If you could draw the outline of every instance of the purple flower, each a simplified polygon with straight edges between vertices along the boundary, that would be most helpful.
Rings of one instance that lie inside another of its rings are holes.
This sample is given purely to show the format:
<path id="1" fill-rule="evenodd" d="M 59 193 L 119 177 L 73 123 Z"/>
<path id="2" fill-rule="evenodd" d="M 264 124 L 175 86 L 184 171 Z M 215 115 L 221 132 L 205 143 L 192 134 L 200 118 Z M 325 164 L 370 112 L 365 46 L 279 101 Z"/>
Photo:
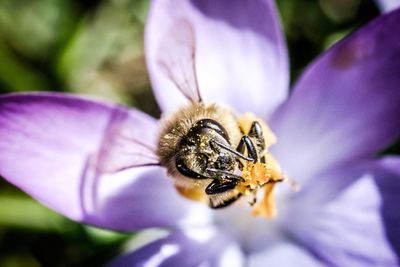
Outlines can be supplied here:
<path id="1" fill-rule="evenodd" d="M 400 159 L 396 157 L 380 157 L 378 153 L 400 137 L 400 9 L 382 16 L 336 45 L 312 64 L 297 82 L 289 96 L 287 54 L 273 1 L 157 0 L 152 3 L 146 34 L 146 48 L 148 67 L 157 100 L 166 117 L 188 101 L 176 86 L 187 82 L 187 88 L 195 88 L 196 78 L 191 70 L 195 69 L 201 97 L 204 102 L 228 106 L 238 115 L 250 111 L 267 122 L 277 137 L 277 143 L 269 149 L 286 174 L 301 185 L 302 191 L 295 193 L 286 184 L 276 184 L 276 195 L 278 215 L 275 219 L 250 216 L 248 206 L 235 203 L 224 209 L 212 210 L 201 202 L 190 201 L 178 194 L 156 155 L 159 126 L 156 120 L 138 111 L 94 100 L 62 94 L 13 94 L 0 96 L 0 175 L 50 207 L 77 221 L 115 230 L 132 231 L 155 227 L 169 229 L 166 235 L 115 261 L 116 266 L 398 266 L 400 249 Z"/>

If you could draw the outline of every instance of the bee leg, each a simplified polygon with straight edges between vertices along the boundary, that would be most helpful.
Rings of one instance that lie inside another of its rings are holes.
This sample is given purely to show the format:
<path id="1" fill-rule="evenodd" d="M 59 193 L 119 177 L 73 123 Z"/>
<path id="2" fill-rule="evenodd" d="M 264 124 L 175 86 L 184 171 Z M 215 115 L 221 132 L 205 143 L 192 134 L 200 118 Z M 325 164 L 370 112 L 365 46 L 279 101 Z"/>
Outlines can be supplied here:
<path id="1" fill-rule="evenodd" d="M 263 135 L 262 128 L 259 122 L 254 120 L 251 126 L 250 130 L 248 134 L 249 137 L 255 138 L 260 141 L 259 142 L 261 150 L 264 150 L 265 148 L 265 141 Z"/>
<path id="2" fill-rule="evenodd" d="M 265 140 L 263 136 L 262 128 L 259 122 L 254 120 L 249 131 L 248 135 L 249 137 L 257 139 L 258 141 L 259 150 L 262 151 L 265 149 Z M 265 163 L 266 161 L 264 156 L 262 156 L 260 160 L 261 163 Z"/>
<path id="3" fill-rule="evenodd" d="M 257 150 L 256 149 L 254 144 L 250 138 L 250 137 L 245 135 L 245 136 L 242 137 L 238 145 L 236 150 L 240 153 L 244 154 L 244 150 L 246 147 L 249 155 L 249 157 L 254 161 L 252 162 L 257 162 L 258 160 Z"/>
<path id="4" fill-rule="evenodd" d="M 216 180 L 218 179 L 214 180 L 206 187 L 205 191 L 207 195 L 213 195 L 223 193 L 230 190 L 234 189 L 236 187 L 237 183 L 236 181 L 228 180 Z"/>
<path id="5" fill-rule="evenodd" d="M 210 200 L 209 204 L 210 208 L 215 209 L 219 209 L 224 208 L 228 206 L 237 200 L 243 195 L 239 193 L 239 194 L 234 195 L 229 197 L 229 198 L 222 200 L 224 201 L 218 200 L 214 200 L 213 202 L 213 196 L 210 196 Z M 218 196 L 215 196 L 216 199 L 218 199 Z"/>
<path id="6" fill-rule="evenodd" d="M 251 207 L 252 206 L 257 202 L 257 198 L 255 193 L 253 193 L 253 197 L 249 203 Z"/>

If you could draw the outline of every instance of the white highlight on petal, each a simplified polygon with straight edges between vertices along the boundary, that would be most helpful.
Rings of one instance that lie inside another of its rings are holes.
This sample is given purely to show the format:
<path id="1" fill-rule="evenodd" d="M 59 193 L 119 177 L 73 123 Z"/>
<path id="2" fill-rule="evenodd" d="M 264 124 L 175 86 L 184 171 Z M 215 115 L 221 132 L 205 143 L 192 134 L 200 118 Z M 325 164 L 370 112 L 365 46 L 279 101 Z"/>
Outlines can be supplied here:
<path id="1" fill-rule="evenodd" d="M 183 217 L 178 223 L 179 225 L 183 225 L 183 227 L 187 227 L 190 228 L 194 225 L 209 225 L 213 223 L 213 219 L 212 212 L 208 206 L 203 203 L 198 202 L 190 201 L 193 202 L 193 208 L 189 209 L 187 215 L 188 216 Z M 187 201 L 189 200 L 184 199 Z"/>
<path id="2" fill-rule="evenodd" d="M 225 250 L 222 254 L 219 260 L 218 266 L 223 267 L 238 267 L 245 266 L 245 261 L 244 256 L 241 250 L 237 244 L 230 244 Z"/>
<path id="3" fill-rule="evenodd" d="M 195 240 L 193 241 L 204 243 L 208 241 L 216 235 L 217 235 L 217 233 L 216 228 L 212 227 L 202 227 L 200 228 L 196 228 L 188 229 L 185 231 L 185 235 L 191 239 Z"/>
<path id="4" fill-rule="evenodd" d="M 167 237 L 169 233 L 167 230 L 159 229 L 146 229 L 148 230 L 143 230 L 139 232 L 131 239 L 126 243 L 125 244 L 123 250 L 127 252 L 136 250 L 144 246 L 161 239 Z"/>
<path id="5" fill-rule="evenodd" d="M 180 250 L 179 246 L 175 244 L 166 244 L 164 245 L 163 245 L 158 253 L 153 255 L 144 265 L 144 267 L 156 267 L 160 265 L 164 260 L 178 253 Z"/>
<path id="6" fill-rule="evenodd" d="M 281 222 L 284 218 L 284 214 L 279 214 L 277 218 L 271 219 L 267 219 L 263 217 L 255 217 L 251 215 L 251 206 L 247 203 L 245 199 L 241 199 L 229 207 L 216 211 L 215 212 L 215 223 L 220 227 L 230 234 L 241 244 L 241 248 L 246 252 L 253 252 L 261 250 L 276 243 L 282 239 L 282 232 L 280 228 Z M 278 213 L 279 211 L 279 202 L 278 204 Z"/>

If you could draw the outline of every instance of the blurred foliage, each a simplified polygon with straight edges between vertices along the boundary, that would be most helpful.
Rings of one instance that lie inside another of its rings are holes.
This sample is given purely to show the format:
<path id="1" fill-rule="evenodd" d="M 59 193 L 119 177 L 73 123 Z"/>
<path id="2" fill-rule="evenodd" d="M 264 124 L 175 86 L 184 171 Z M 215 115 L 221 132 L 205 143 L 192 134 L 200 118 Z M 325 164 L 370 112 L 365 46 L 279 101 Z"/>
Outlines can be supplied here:
<path id="1" fill-rule="evenodd" d="M 152 95 L 146 70 L 143 49 L 143 31 L 149 0 L 87 0 L 83 1 L 63 0 L 0 0 L 0 93 L 43 90 L 72 92 L 92 94 L 137 107 L 155 116 L 159 116 L 159 111 Z M 125 243 L 132 235 L 114 233 L 96 229 L 73 222 L 49 210 L 0 178 L 0 267 L 73 266 L 102 266 L 119 253 Z M 378 15 L 378 10 L 372 0 L 277 0 L 289 48 L 293 81 L 312 60 L 327 48 L 356 28 Z"/>
<path id="2" fill-rule="evenodd" d="M 59 83 L 53 71 L 53 58 L 57 56 L 60 45 L 67 39 L 73 24 L 74 16 L 71 2 L 60 0 L 57 1 L 49 0 L 17 1 L 9 0 L 2 0 L 0 3 L 0 63 L 0 83 L 3 83 L 2 91 L 19 91 L 42 90 L 50 90 L 55 88 L 59 88 Z"/>
<path id="3" fill-rule="evenodd" d="M 120 253 L 120 246 L 132 236 L 128 234 L 116 233 L 78 224 L 50 210 L 3 181 L 0 181 L 0 267 L 70 266 L 101 266 Z"/>
<path id="4" fill-rule="evenodd" d="M 352 31 L 380 14 L 375 4 L 372 0 L 316 0 L 318 1 L 306 0 L 299 1 L 293 0 L 277 0 L 289 50 L 291 67 L 292 81 L 294 81 L 302 71 L 304 67 L 325 50 Z"/>
<path id="5" fill-rule="evenodd" d="M 69 42 L 61 54 L 58 69 L 61 77 L 64 77 L 69 90 L 93 94 L 98 94 L 111 99 L 133 105 L 128 93 L 136 93 L 148 90 L 149 86 L 144 60 L 143 49 L 143 33 L 144 19 L 142 15 L 146 13 L 147 7 L 143 1 L 103 1 L 94 11 L 82 17 Z"/>

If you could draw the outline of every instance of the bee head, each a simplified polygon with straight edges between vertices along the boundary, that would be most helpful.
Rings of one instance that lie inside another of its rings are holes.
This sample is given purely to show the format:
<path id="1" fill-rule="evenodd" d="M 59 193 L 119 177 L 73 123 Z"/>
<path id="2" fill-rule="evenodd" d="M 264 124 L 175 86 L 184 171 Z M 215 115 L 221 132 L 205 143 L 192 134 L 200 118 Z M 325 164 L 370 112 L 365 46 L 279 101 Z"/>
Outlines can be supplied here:
<path id="1" fill-rule="evenodd" d="M 195 123 L 184 138 L 183 137 L 179 145 L 179 153 L 176 158 L 176 167 L 180 173 L 188 177 L 198 179 L 211 179 L 213 174 L 208 171 L 208 169 L 215 169 L 227 171 L 233 171 L 237 166 L 237 162 L 235 156 L 215 144 L 216 142 L 221 143 L 227 146 L 230 146 L 229 138 L 224 128 L 216 121 L 209 119 L 202 119 Z"/>

